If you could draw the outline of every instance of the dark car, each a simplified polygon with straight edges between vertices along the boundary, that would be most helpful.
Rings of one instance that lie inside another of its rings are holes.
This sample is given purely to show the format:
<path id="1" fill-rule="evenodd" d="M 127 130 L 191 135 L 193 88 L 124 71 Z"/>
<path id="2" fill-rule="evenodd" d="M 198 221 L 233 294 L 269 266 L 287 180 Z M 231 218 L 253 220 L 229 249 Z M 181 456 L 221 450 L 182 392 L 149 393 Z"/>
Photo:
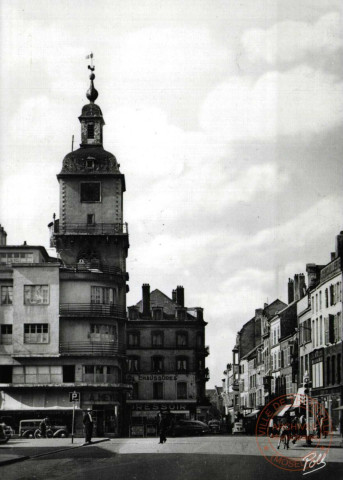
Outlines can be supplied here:
<path id="1" fill-rule="evenodd" d="M 200 421 L 192 420 L 180 420 L 172 425 L 169 430 L 169 434 L 172 436 L 181 436 L 185 435 L 187 436 L 196 435 L 200 435 L 210 433 L 210 428 L 204 423 Z"/>
<path id="2" fill-rule="evenodd" d="M 19 424 L 19 436 L 27 438 L 40 438 L 40 425 L 43 419 L 30 419 L 26 420 L 21 420 Z M 47 437 L 68 437 L 68 428 L 64 425 L 50 425 L 47 429 Z"/>
<path id="3" fill-rule="evenodd" d="M 221 422 L 219 420 L 215 419 L 208 421 L 208 425 L 212 433 L 220 433 L 221 429 Z"/>

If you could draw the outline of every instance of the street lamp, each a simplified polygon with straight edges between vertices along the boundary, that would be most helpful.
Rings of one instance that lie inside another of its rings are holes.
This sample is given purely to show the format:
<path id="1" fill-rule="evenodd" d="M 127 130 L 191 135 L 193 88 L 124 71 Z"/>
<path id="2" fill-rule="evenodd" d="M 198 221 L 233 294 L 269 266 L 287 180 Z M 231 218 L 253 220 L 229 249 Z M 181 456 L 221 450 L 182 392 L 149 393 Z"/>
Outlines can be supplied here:
<path id="1" fill-rule="evenodd" d="M 309 391 L 309 376 L 308 371 L 305 371 L 305 373 L 303 379 L 303 384 L 305 397 L 306 403 L 306 445 L 311 445 L 311 441 L 309 427 L 309 395 L 308 397 Z"/>

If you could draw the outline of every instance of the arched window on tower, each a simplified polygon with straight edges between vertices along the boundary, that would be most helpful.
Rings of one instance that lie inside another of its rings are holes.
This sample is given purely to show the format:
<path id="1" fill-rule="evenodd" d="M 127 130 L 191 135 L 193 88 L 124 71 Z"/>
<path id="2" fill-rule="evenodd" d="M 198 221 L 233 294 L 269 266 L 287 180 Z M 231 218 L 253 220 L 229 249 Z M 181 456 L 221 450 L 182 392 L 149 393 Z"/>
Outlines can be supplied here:
<path id="1" fill-rule="evenodd" d="M 94 123 L 91 123 L 87 124 L 87 135 L 88 139 L 94 139 Z"/>

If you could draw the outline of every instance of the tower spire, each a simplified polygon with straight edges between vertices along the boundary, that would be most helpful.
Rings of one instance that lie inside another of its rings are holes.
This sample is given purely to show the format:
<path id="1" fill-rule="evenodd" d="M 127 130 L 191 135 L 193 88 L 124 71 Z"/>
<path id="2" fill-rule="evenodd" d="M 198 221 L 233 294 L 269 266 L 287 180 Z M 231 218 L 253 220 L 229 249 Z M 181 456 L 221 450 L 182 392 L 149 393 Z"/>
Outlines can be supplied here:
<path id="1" fill-rule="evenodd" d="M 95 67 L 93 64 L 93 53 L 92 53 L 86 57 L 86 59 L 90 58 L 91 60 L 91 65 L 88 65 L 88 69 L 92 72 L 89 77 L 91 82 L 90 81 L 90 86 L 86 93 L 86 96 L 90 103 L 94 103 L 98 96 L 98 91 L 95 89 L 94 84 L 95 75 L 94 73 Z"/>

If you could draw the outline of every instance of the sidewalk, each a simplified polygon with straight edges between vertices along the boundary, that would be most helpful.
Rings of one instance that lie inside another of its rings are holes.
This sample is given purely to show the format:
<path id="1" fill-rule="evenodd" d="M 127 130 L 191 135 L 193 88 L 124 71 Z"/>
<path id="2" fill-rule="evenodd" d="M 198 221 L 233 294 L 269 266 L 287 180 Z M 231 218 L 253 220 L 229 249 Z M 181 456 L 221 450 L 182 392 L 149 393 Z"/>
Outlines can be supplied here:
<path id="1" fill-rule="evenodd" d="M 71 449 L 83 447 L 87 448 L 90 445 L 84 445 L 84 438 L 74 438 L 73 444 L 71 442 L 71 438 L 33 439 L 14 438 L 16 437 L 10 439 L 8 443 L 0 445 L 0 466 L 18 462 L 32 458 L 35 458 Z M 94 438 L 91 445 L 104 442 L 111 440 L 108 438 Z"/>

